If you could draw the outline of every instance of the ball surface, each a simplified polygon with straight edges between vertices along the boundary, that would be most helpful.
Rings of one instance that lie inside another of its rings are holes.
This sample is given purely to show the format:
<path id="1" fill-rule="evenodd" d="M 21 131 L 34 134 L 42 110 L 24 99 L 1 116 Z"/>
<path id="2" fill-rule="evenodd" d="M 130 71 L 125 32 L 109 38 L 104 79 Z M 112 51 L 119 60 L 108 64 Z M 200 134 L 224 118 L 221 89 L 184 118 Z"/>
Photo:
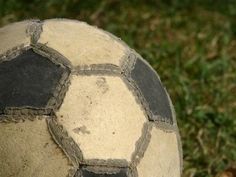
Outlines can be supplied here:
<path id="1" fill-rule="evenodd" d="M 152 177 L 181 177 L 182 158 L 179 134 L 174 111 L 171 101 L 157 74 L 142 57 L 120 40 L 109 33 L 81 22 L 63 19 L 52 19 L 43 21 L 35 20 L 24 21 L 11 24 L 0 29 L 0 140 L 0 177 L 7 177 Z"/>

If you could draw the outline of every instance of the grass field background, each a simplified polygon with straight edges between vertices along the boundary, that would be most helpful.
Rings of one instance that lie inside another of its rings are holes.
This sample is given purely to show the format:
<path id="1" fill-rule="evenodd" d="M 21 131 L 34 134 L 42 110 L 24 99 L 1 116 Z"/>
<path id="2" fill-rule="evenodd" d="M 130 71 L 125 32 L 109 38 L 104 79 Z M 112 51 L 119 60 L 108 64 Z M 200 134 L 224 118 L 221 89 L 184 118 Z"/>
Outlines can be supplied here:
<path id="1" fill-rule="evenodd" d="M 211 177 L 216 176 L 225 169 L 236 164 L 236 1 L 224 0 L 200 0 L 196 1 L 184 0 L 128 0 L 124 1 L 118 0 L 101 1 L 95 0 L 67 0 L 63 1 L 55 0 L 34 0 L 30 1 L 16 0 L 0 0 L 0 26 L 13 22 L 25 19 L 34 18 L 45 19 L 59 17 L 77 19 L 102 28 L 118 36 L 130 46 L 139 52 L 145 59 L 149 61 L 159 74 L 173 101 L 177 114 L 178 123 L 180 130 L 183 144 L 184 160 L 184 168 L 183 177 Z"/>

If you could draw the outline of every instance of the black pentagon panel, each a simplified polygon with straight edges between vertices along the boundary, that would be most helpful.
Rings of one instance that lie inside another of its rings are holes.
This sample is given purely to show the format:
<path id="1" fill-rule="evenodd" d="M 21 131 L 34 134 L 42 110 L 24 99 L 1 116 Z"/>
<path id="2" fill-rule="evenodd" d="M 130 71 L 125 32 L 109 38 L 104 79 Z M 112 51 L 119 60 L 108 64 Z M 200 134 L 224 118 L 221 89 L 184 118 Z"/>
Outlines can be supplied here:
<path id="1" fill-rule="evenodd" d="M 128 177 L 127 174 L 127 169 L 122 169 L 117 172 L 111 173 L 113 172 L 106 173 L 104 172 L 103 174 L 99 173 L 97 173 L 90 171 L 85 168 L 82 168 L 80 172 L 80 176 L 77 177 Z"/>
<path id="2" fill-rule="evenodd" d="M 171 109 L 168 97 L 162 85 L 162 84 L 154 70 L 146 63 L 142 60 L 137 58 L 134 68 L 131 72 L 131 78 L 133 79 L 140 90 L 146 101 L 149 106 L 150 110 L 154 116 L 150 119 L 156 120 L 158 116 L 161 116 L 167 122 L 173 123 L 173 121 Z"/>
<path id="3" fill-rule="evenodd" d="M 64 69 L 60 66 L 55 64 L 48 59 L 36 53 L 31 49 L 30 49 L 13 59 L 9 61 L 5 61 L 0 63 L 0 113 L 3 113 L 6 108 L 25 107 L 44 108 L 49 100 L 52 96 L 55 89 L 62 76 Z"/>

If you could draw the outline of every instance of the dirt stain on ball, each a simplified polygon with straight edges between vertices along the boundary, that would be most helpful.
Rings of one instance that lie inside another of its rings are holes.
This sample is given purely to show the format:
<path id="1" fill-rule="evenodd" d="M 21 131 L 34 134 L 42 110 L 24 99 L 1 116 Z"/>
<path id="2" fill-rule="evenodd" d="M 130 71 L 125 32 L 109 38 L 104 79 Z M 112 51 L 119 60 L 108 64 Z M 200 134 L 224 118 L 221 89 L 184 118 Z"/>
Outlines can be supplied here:
<path id="1" fill-rule="evenodd" d="M 88 131 L 86 126 L 83 125 L 83 126 L 75 128 L 73 130 L 74 133 L 78 134 L 82 133 L 83 134 L 90 134 L 90 131 Z"/>
<path id="2" fill-rule="evenodd" d="M 105 94 L 109 89 L 109 87 L 107 83 L 106 78 L 102 77 L 98 77 L 97 81 L 96 82 L 97 87 L 101 90 L 102 94 Z"/>

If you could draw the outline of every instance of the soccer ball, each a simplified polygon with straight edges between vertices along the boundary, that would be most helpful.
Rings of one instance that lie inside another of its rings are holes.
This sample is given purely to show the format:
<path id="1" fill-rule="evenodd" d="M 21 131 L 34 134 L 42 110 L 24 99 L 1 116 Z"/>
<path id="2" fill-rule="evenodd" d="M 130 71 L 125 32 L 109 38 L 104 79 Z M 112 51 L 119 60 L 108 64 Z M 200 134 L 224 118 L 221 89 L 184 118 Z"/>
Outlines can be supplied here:
<path id="1" fill-rule="evenodd" d="M 63 19 L 54 19 L 44 21 L 34 20 L 24 21 L 8 25 L 0 29 L 0 148 L 0 177 L 7 177 L 181 177 L 182 157 L 180 141 L 174 110 L 170 99 L 158 76 L 146 61 L 123 42 L 109 33 L 81 22 Z"/>

